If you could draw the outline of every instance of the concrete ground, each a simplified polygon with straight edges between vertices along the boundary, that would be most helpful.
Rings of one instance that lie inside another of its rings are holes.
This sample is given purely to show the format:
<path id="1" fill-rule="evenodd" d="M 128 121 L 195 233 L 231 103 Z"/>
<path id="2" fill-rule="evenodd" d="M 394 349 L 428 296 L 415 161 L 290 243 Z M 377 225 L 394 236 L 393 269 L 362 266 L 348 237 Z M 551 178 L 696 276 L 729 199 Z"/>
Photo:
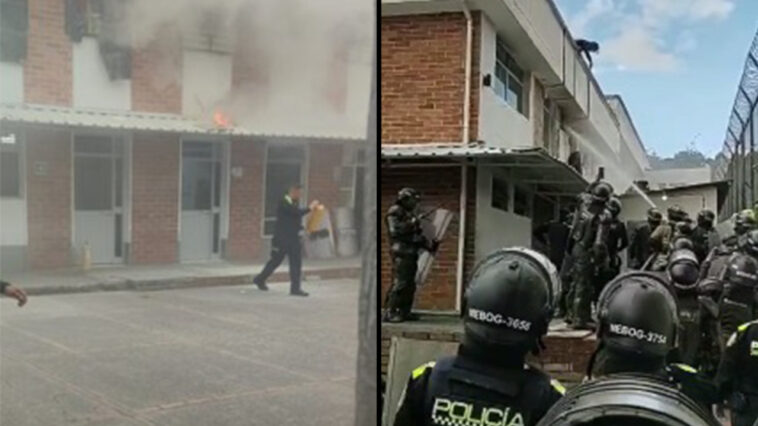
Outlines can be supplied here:
<path id="1" fill-rule="evenodd" d="M 265 294 L 247 285 L 145 292 L 106 292 L 32 297 L 26 307 L 18 308 L 8 299 L 0 300 L 0 425 L 22 426 L 149 426 L 352 425 L 357 344 L 358 280 L 305 282 L 304 288 L 312 294 L 308 299 L 288 296 L 288 285 L 275 285 Z"/>

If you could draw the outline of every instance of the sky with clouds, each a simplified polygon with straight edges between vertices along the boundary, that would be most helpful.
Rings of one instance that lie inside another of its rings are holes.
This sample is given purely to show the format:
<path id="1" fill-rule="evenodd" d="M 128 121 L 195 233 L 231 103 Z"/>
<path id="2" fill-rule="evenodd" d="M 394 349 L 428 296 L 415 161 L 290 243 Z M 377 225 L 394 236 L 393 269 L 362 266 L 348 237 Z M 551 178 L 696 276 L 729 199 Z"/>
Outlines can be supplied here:
<path id="1" fill-rule="evenodd" d="M 692 145 L 709 156 L 715 155 L 722 147 L 728 119 L 749 48 L 758 28 L 758 0 L 555 0 L 574 37 L 598 41 L 601 50 L 594 57 L 593 71 L 606 94 L 621 94 L 645 145 L 660 155 L 667 156 Z"/>

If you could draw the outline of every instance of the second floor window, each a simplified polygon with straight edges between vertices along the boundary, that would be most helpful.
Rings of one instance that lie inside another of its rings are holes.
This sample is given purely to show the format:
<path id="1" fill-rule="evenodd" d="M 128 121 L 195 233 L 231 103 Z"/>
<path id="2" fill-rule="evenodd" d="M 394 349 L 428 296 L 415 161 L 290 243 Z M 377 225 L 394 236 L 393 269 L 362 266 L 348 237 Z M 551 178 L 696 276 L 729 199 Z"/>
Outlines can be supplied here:
<path id="1" fill-rule="evenodd" d="M 521 66 L 520 68 L 511 54 L 510 54 L 502 41 L 498 38 L 496 48 L 495 76 L 494 87 L 494 92 L 512 107 L 522 114 L 524 113 L 524 84 L 525 74 Z"/>

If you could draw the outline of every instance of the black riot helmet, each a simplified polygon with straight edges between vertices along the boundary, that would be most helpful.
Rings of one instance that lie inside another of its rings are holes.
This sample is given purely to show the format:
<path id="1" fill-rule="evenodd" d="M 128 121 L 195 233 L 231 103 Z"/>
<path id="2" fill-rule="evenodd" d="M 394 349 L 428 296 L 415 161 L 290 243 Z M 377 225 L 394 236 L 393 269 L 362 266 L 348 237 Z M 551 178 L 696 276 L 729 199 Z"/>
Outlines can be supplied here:
<path id="1" fill-rule="evenodd" d="M 705 209 L 698 213 L 697 220 L 697 224 L 701 227 L 707 229 L 712 229 L 715 219 L 715 215 L 713 211 Z"/>
<path id="2" fill-rule="evenodd" d="M 591 189 L 590 187 L 591 202 L 595 204 L 604 204 L 608 202 L 613 194 L 614 189 L 609 183 L 604 181 L 600 181 L 592 185 Z"/>
<path id="3" fill-rule="evenodd" d="M 420 201 L 420 195 L 418 191 L 412 188 L 407 187 L 403 188 L 398 192 L 397 201 L 402 207 L 408 210 L 412 210 L 416 208 L 416 207 Z"/>
<path id="4" fill-rule="evenodd" d="M 614 218 L 618 217 L 618 216 L 621 212 L 622 208 L 622 204 L 620 200 L 616 197 L 612 196 L 609 201 L 608 204 L 608 208 Z"/>
<path id="5" fill-rule="evenodd" d="M 734 222 L 734 232 L 738 235 L 742 235 L 748 232 L 749 230 L 758 228 L 758 223 L 756 219 L 754 211 L 749 209 L 746 209 L 739 212 L 736 216 Z"/>
<path id="6" fill-rule="evenodd" d="M 647 210 L 647 220 L 650 226 L 653 227 L 657 227 L 662 222 L 663 218 L 662 214 L 661 213 L 657 208 L 653 207 Z"/>
<path id="7" fill-rule="evenodd" d="M 696 289 L 699 276 L 699 269 L 697 257 L 691 249 L 684 248 L 680 248 L 672 251 L 667 268 L 667 273 L 671 282 L 678 291 L 695 291 Z M 683 241 L 690 241 L 682 238 Z"/>
<path id="8" fill-rule="evenodd" d="M 742 254 L 738 254 L 733 257 L 730 260 L 724 274 L 724 280 L 726 283 L 740 287 L 747 288 L 758 289 L 758 260 L 751 256 Z"/>
<path id="9" fill-rule="evenodd" d="M 598 303 L 598 339 L 610 348 L 618 351 L 648 358 L 664 358 L 675 345 L 678 322 L 676 297 L 665 281 L 657 275 L 648 272 L 632 271 L 619 276 L 605 286 L 600 295 Z"/>
<path id="10" fill-rule="evenodd" d="M 758 229 L 754 229 L 746 233 L 742 238 L 741 244 L 741 249 L 746 253 L 754 257 L 754 258 L 758 258 Z"/>
<path id="11" fill-rule="evenodd" d="M 673 205 L 667 209 L 667 214 L 669 222 L 679 222 L 684 221 L 687 217 L 687 213 L 678 205 Z"/>
<path id="12" fill-rule="evenodd" d="M 527 351 L 533 348 L 540 337 L 546 334 L 560 288 L 560 281 L 557 270 L 547 257 L 531 249 L 518 247 L 497 250 L 484 259 L 475 267 L 465 295 L 463 312 L 465 336 L 489 345 L 519 347 Z"/>

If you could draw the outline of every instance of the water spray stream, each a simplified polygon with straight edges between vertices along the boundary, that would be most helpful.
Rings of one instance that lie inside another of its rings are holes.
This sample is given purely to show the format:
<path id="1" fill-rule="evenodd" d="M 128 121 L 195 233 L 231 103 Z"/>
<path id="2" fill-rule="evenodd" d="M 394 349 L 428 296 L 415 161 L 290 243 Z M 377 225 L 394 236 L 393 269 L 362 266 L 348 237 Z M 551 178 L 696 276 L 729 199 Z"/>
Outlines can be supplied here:
<path id="1" fill-rule="evenodd" d="M 621 167 L 616 163 L 615 159 L 609 157 L 598 149 L 585 137 L 581 135 L 573 129 L 566 127 L 566 131 L 586 150 L 590 152 L 605 165 L 607 170 L 622 180 L 624 184 L 629 185 L 638 195 L 642 197 L 649 206 L 655 208 L 657 207 L 650 197 L 640 188 L 634 183 L 634 179 L 625 173 Z"/>

